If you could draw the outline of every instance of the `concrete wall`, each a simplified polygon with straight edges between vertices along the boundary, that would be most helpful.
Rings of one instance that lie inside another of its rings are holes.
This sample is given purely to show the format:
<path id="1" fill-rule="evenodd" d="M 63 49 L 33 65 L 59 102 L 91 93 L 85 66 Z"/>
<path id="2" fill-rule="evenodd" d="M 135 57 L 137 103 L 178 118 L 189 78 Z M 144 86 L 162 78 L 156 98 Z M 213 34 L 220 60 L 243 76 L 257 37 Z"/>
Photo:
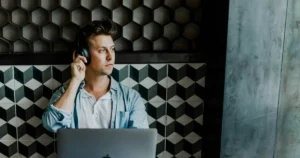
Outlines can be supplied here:
<path id="1" fill-rule="evenodd" d="M 228 31 L 228 37 L 226 63 L 225 85 L 224 96 L 223 119 L 222 131 L 221 158 L 269 158 L 273 157 L 275 148 L 276 126 L 278 105 L 280 89 L 281 73 L 282 60 L 286 14 L 287 4 L 287 0 L 230 0 Z"/>
<path id="2" fill-rule="evenodd" d="M 283 54 L 281 86 L 280 94 L 280 98 L 278 110 L 277 132 L 276 141 L 276 149 L 275 158 L 296 158 L 300 157 L 300 107 L 299 109 L 300 101 L 300 48 L 300 1 L 296 0 L 289 0 L 288 3 L 285 36 L 284 49 Z"/>

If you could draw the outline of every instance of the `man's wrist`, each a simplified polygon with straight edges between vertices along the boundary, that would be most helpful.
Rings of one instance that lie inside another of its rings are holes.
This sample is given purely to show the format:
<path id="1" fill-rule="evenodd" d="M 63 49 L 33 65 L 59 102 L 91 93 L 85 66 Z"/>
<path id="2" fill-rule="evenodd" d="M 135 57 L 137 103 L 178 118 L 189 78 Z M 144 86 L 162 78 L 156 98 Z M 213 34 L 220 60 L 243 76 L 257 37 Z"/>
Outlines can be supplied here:
<path id="1" fill-rule="evenodd" d="M 70 83 L 70 84 L 79 86 L 82 80 L 77 79 L 75 78 L 71 78 Z"/>

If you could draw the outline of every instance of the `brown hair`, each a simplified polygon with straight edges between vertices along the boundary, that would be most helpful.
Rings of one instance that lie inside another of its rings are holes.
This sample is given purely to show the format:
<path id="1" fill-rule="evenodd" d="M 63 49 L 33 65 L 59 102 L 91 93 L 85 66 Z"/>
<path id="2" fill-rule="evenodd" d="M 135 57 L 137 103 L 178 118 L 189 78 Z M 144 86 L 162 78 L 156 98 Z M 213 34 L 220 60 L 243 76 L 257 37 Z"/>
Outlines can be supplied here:
<path id="1" fill-rule="evenodd" d="M 110 35 L 113 39 L 117 32 L 117 26 L 112 20 L 108 19 L 103 19 L 105 20 L 97 21 L 92 21 L 88 24 L 81 28 L 77 35 L 77 37 L 81 46 L 88 48 L 89 41 L 90 37 L 97 35 Z"/>

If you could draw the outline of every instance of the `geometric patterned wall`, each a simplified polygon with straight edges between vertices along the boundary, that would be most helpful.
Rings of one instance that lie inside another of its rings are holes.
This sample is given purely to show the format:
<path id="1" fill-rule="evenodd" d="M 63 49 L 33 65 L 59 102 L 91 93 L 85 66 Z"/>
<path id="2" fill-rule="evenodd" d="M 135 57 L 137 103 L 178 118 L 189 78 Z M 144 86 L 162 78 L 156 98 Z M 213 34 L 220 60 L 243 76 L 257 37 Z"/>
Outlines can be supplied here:
<path id="1" fill-rule="evenodd" d="M 119 32 L 115 40 L 116 46 L 116 50 L 120 51 L 127 50 L 135 51 L 184 50 L 196 50 L 200 49 L 199 42 L 201 35 L 200 29 L 202 9 L 200 0 L 1 0 L 0 11 L 0 52 L 46 52 L 69 51 L 73 50 L 70 44 L 75 40 L 75 34 L 79 28 L 85 25 L 92 20 L 100 20 L 104 18 L 111 18 L 119 27 Z"/>
<path id="2" fill-rule="evenodd" d="M 203 63 L 181 63 L 179 64 L 116 64 L 112 76 L 118 81 L 140 92 L 141 95 L 147 108 L 149 124 L 151 128 L 157 128 L 158 132 L 157 145 L 157 157 L 162 157 L 166 158 L 173 157 L 183 158 L 194 157 L 201 158 L 203 127 L 203 120 L 205 76 L 206 65 Z M 41 65 L 39 66 L 0 66 L 0 158 L 12 157 L 17 158 L 29 157 L 34 158 L 48 157 L 55 158 L 56 144 L 55 135 L 46 131 L 42 126 L 41 121 L 41 116 L 53 92 L 63 83 L 67 82 L 70 78 L 70 69 L 69 65 Z"/>

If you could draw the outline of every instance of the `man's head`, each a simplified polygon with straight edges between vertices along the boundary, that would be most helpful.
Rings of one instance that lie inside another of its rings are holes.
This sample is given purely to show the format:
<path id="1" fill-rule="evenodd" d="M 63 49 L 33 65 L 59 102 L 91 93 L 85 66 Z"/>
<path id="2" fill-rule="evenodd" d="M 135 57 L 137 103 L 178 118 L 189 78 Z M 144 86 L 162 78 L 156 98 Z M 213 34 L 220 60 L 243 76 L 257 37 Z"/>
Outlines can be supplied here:
<path id="1" fill-rule="evenodd" d="M 87 65 L 87 70 L 95 73 L 98 75 L 107 75 L 111 74 L 115 60 L 115 48 L 113 38 L 117 32 L 117 27 L 115 23 L 110 20 L 104 20 L 102 21 L 93 21 L 87 25 L 82 28 L 79 32 L 77 36 L 76 45 L 76 53 L 85 56 L 84 54 L 86 54 L 88 62 Z"/>

